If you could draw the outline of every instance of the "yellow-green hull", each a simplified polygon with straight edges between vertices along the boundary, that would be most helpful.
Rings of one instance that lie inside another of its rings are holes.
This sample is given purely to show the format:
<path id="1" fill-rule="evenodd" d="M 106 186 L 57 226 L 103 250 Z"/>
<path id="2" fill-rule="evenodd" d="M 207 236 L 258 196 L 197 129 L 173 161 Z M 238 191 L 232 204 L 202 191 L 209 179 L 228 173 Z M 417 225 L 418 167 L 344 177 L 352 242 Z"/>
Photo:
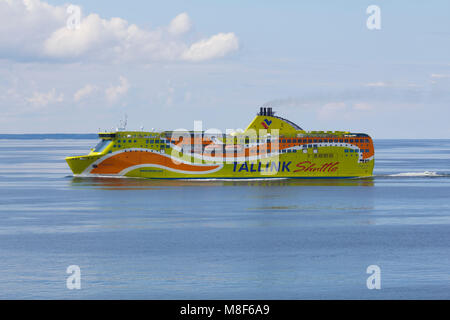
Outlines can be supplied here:
<path id="1" fill-rule="evenodd" d="M 230 163 L 219 161 L 202 161 L 198 159 L 191 160 L 192 166 L 180 168 L 180 165 L 187 165 L 186 157 L 176 157 L 171 155 L 173 150 L 169 149 L 164 153 L 147 150 L 143 148 L 126 149 L 105 154 L 80 157 L 70 157 L 66 159 L 73 172 L 78 175 L 119 176 L 164 179 L 196 179 L 201 178 L 205 179 L 218 178 L 333 178 L 368 177 L 372 175 L 374 166 L 374 159 L 362 162 L 358 153 L 345 152 L 346 147 L 318 147 L 315 154 L 312 148 L 305 153 L 301 152 L 279 154 L 275 156 L 268 156 L 261 159 L 242 161 L 234 161 Z M 175 163 L 181 160 L 186 163 Z M 145 160 L 151 155 L 149 162 Z M 326 158 L 320 157 L 326 154 Z M 190 172 L 195 169 L 203 169 Z"/>

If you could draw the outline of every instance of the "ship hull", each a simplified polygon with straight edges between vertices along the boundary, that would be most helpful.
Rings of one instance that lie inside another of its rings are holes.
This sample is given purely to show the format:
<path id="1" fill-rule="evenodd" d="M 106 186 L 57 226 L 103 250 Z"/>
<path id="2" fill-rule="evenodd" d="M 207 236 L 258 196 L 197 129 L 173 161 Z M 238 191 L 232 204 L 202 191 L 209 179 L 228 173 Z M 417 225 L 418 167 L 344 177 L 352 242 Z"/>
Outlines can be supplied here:
<path id="1" fill-rule="evenodd" d="M 359 153 L 353 152 L 345 152 L 345 147 L 323 147 L 315 150 L 296 150 L 297 152 L 284 153 L 271 156 L 239 157 L 228 159 L 224 158 L 211 160 L 205 160 L 201 157 L 185 156 L 181 157 L 173 155 L 170 149 L 162 153 L 140 148 L 123 150 L 96 157 L 78 157 L 68 158 L 67 161 L 73 172 L 78 175 L 91 176 L 120 176 L 142 178 L 165 179 L 242 179 L 299 178 L 337 178 L 370 177 L 373 171 L 374 159 L 362 159 Z"/>

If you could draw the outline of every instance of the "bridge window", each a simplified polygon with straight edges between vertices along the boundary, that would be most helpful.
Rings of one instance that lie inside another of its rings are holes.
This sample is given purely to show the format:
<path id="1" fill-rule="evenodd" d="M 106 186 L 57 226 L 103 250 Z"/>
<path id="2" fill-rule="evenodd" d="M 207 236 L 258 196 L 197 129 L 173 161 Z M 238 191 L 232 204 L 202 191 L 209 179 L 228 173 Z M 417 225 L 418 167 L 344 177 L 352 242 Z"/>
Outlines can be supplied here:
<path id="1" fill-rule="evenodd" d="M 112 142 L 113 141 L 107 140 L 101 140 L 97 145 L 94 150 L 94 152 L 101 152 L 107 148 Z"/>

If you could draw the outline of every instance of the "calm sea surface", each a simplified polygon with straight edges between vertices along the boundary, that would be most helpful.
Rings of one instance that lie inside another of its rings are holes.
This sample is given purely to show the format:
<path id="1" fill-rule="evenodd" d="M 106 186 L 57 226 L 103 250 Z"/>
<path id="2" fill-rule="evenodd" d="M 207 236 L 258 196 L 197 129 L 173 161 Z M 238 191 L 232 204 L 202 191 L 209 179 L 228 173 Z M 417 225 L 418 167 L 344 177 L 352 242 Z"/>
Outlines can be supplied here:
<path id="1" fill-rule="evenodd" d="M 74 178 L 64 160 L 64 156 L 85 154 L 98 141 L 80 136 L 39 137 L 27 136 L 17 139 L 0 135 L 0 299 L 27 299 L 112 299 L 356 299 L 450 299 L 450 140 L 376 140 L 375 178 L 371 179 L 331 181 L 323 180 L 231 181 L 153 181 L 134 179 Z M 81 290 L 69 290 L 66 286 L 68 265 L 78 265 L 81 270 Z M 381 269 L 381 290 L 368 290 L 366 268 L 375 264 Z"/>

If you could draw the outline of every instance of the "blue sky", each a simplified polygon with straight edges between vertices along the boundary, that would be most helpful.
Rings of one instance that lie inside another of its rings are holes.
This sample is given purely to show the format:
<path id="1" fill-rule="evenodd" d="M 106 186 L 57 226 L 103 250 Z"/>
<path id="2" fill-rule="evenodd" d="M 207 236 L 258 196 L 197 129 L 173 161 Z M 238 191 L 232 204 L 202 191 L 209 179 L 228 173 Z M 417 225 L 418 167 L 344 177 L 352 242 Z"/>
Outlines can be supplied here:
<path id="1" fill-rule="evenodd" d="M 376 138 L 450 138 L 450 18 L 450 3 L 446 1 L 216 1 L 79 1 L 71 3 L 82 7 L 81 28 L 69 31 L 66 27 L 68 1 L 0 0 L 0 133 L 89 132 L 115 127 L 126 112 L 130 128 L 192 129 L 194 120 L 202 120 L 205 128 L 245 128 L 261 105 L 271 105 L 279 114 L 292 120 L 307 130 L 345 130 L 368 133 Z M 369 30 L 366 26 L 368 5 L 378 5 L 381 10 L 381 30 Z"/>

